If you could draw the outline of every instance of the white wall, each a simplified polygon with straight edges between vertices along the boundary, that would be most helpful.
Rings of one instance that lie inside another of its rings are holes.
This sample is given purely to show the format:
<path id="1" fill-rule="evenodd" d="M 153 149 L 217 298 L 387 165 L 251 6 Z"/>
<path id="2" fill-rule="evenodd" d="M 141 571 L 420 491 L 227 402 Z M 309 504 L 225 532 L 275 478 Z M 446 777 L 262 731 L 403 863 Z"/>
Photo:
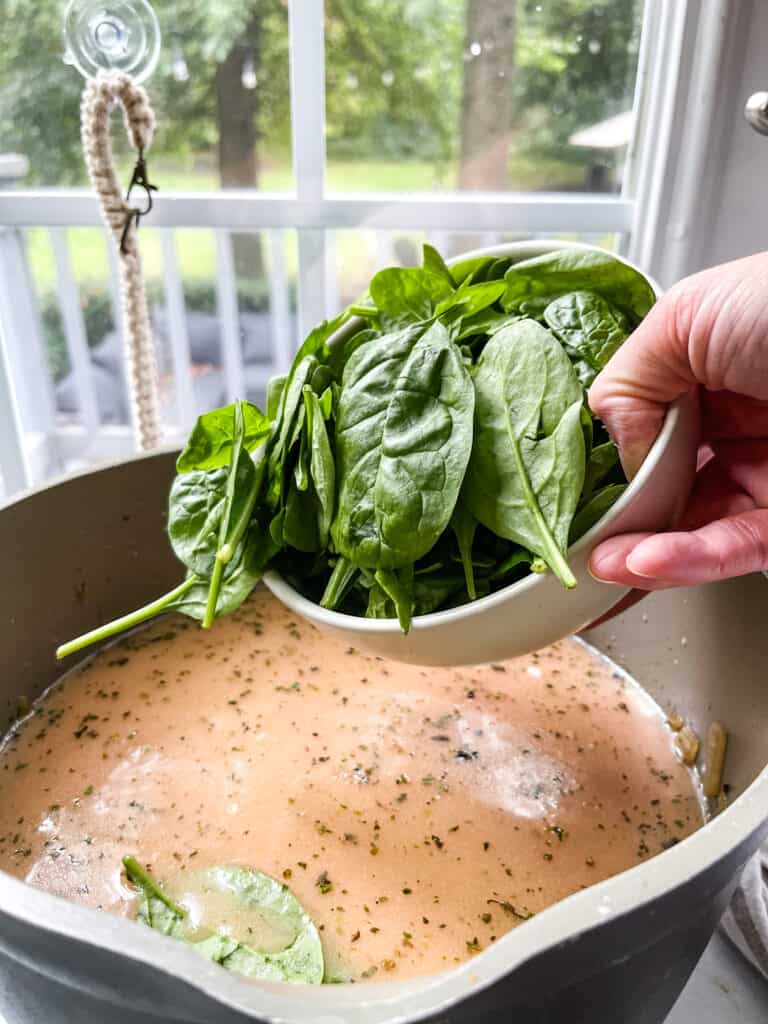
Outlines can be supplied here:
<path id="1" fill-rule="evenodd" d="M 768 137 L 757 134 L 744 119 L 744 104 L 753 91 L 768 90 L 768 0 L 688 0 L 681 65 L 683 70 L 674 99 L 673 140 L 662 187 L 661 211 L 650 255 L 646 261 L 651 272 L 665 287 L 689 273 L 768 247 Z M 653 145 L 654 127 L 650 125 L 648 144 Z M 642 218 L 642 198 L 638 214 Z"/>
<path id="2" fill-rule="evenodd" d="M 745 39 L 731 59 L 735 59 L 741 49 L 741 60 L 733 70 L 738 82 L 735 102 L 719 127 L 727 141 L 726 151 L 720 169 L 719 183 L 713 192 L 716 200 L 700 259 L 701 266 L 711 265 L 768 248 L 768 136 L 763 136 L 754 131 L 743 117 L 743 106 L 748 96 L 757 91 L 768 91 L 768 1 L 758 0 L 753 4 Z M 742 0 L 731 0 L 735 7 Z"/>

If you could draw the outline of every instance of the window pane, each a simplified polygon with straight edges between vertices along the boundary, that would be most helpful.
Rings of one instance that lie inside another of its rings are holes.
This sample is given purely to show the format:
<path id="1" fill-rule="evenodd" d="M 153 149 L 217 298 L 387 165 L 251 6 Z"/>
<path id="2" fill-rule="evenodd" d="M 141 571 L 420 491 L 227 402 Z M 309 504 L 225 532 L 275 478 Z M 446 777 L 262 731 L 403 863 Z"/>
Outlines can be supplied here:
<path id="1" fill-rule="evenodd" d="M 642 11 L 640 0 L 392 0 L 387 3 L 326 0 L 328 186 L 335 190 L 518 190 L 617 191 L 629 136 Z"/>
<path id="2" fill-rule="evenodd" d="M 250 187 L 273 191 L 290 190 L 293 186 L 291 162 L 287 8 L 281 0 L 251 0 L 245 3 L 210 4 L 201 0 L 181 0 L 175 3 L 154 4 L 164 39 L 158 68 L 145 85 L 157 114 L 158 128 L 148 159 L 151 180 L 162 189 L 205 190 L 220 187 Z M 31 166 L 22 184 L 56 186 L 86 183 L 79 133 L 79 101 L 84 79 L 62 60 L 63 4 L 58 0 L 37 0 L 33 3 L 12 2 L 0 30 L 0 152 L 24 154 Z M 113 142 L 126 178 L 130 175 L 131 155 L 122 125 L 113 118 Z"/>

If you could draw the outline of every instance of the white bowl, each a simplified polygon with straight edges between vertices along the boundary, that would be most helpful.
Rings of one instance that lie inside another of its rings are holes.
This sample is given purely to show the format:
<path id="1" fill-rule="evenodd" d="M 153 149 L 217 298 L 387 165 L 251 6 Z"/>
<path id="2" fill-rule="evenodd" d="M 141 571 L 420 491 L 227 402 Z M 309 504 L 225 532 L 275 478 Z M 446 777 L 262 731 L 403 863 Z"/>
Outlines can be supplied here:
<path id="1" fill-rule="evenodd" d="M 610 511 L 568 550 L 568 561 L 578 583 L 574 589 L 565 589 L 553 573 L 532 574 L 488 596 L 456 608 L 414 617 L 410 632 L 404 636 L 396 620 L 368 619 L 324 609 L 299 593 L 274 571 L 265 574 L 264 582 L 281 601 L 306 620 L 345 639 L 350 645 L 394 660 L 423 665 L 457 665 L 499 661 L 529 653 L 578 631 L 607 613 L 627 594 L 629 590 L 596 581 L 588 572 L 589 557 L 596 545 L 612 536 L 635 531 L 659 531 L 669 527 L 683 511 L 694 478 L 698 433 L 698 412 L 696 402 L 684 398 L 671 406 L 657 439 L 636 476 Z M 605 253 L 600 247 L 580 243 L 536 240 L 496 246 L 461 254 L 450 263 L 484 255 L 522 259 L 565 248 Z M 359 329 L 363 321 L 355 319 L 342 329 L 345 337 Z M 659 297 L 662 289 L 651 279 L 647 278 Z"/>

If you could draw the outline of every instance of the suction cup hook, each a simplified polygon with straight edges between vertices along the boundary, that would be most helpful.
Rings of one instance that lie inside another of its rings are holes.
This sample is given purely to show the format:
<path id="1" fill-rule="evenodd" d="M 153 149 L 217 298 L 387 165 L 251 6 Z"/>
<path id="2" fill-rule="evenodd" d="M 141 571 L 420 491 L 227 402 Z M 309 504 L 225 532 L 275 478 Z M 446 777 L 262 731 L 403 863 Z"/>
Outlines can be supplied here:
<path id="1" fill-rule="evenodd" d="M 65 62 L 72 64 L 86 78 L 94 77 L 99 71 L 124 71 L 140 83 L 149 77 L 156 67 L 160 50 L 160 30 L 156 16 L 148 0 L 71 0 L 65 14 L 64 34 L 66 45 Z"/>

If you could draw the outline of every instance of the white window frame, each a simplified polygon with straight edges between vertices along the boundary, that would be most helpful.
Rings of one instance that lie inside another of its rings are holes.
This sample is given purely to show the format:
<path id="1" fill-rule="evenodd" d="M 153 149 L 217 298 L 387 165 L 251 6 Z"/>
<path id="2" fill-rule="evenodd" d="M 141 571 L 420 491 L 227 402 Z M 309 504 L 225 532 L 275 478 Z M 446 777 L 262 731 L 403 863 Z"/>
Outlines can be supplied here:
<path id="1" fill-rule="evenodd" d="M 294 183 L 293 194 L 272 194 L 254 191 L 201 193 L 161 192 L 145 224 L 161 229 L 173 360 L 180 408 L 190 411 L 189 362 L 183 299 L 175 257 L 175 229 L 201 227 L 215 230 L 217 239 L 217 291 L 222 328 L 224 367 L 229 393 L 236 389 L 241 366 L 237 341 L 237 302 L 231 268 L 230 231 L 266 231 L 278 274 L 271 286 L 272 309 L 285 319 L 288 304 L 282 259 L 282 229 L 296 229 L 298 245 L 298 317 L 300 334 L 332 312 L 328 271 L 334 229 L 418 230 L 427 232 L 464 231 L 497 234 L 507 232 L 553 235 L 565 232 L 617 234 L 630 257 L 653 271 L 671 200 L 669 168 L 680 155 L 679 123 L 681 104 L 690 91 L 693 73 L 706 76 L 703 59 L 718 61 L 726 42 L 720 23 L 728 0 L 646 0 L 634 105 L 634 131 L 621 195 L 496 193 L 328 193 L 325 183 L 325 53 L 323 0 L 289 0 L 290 68 Z M 130 453 L 132 446 L 129 430 L 99 425 L 84 363 L 82 317 L 72 297 L 71 274 L 63 228 L 102 225 L 96 198 L 85 189 L 36 189 L 0 193 L 0 243 L 21 228 L 45 227 L 52 233 L 66 333 L 86 421 L 81 427 L 58 428 L 49 395 L 43 403 L 25 402 L 18 382 L 19 370 L 9 338 L 29 335 L 30 325 L 7 293 L 0 309 L 0 473 L 7 492 L 21 489 L 49 474 L 52 462 L 64 465 L 98 435 L 100 456 L 110 458 Z M 291 341 L 278 323 L 273 351 L 274 366 L 284 366 L 290 357 Z M 691 124 L 694 154 L 700 153 L 702 125 L 715 98 L 708 96 Z M 697 63 L 700 37 L 707 46 Z"/>

